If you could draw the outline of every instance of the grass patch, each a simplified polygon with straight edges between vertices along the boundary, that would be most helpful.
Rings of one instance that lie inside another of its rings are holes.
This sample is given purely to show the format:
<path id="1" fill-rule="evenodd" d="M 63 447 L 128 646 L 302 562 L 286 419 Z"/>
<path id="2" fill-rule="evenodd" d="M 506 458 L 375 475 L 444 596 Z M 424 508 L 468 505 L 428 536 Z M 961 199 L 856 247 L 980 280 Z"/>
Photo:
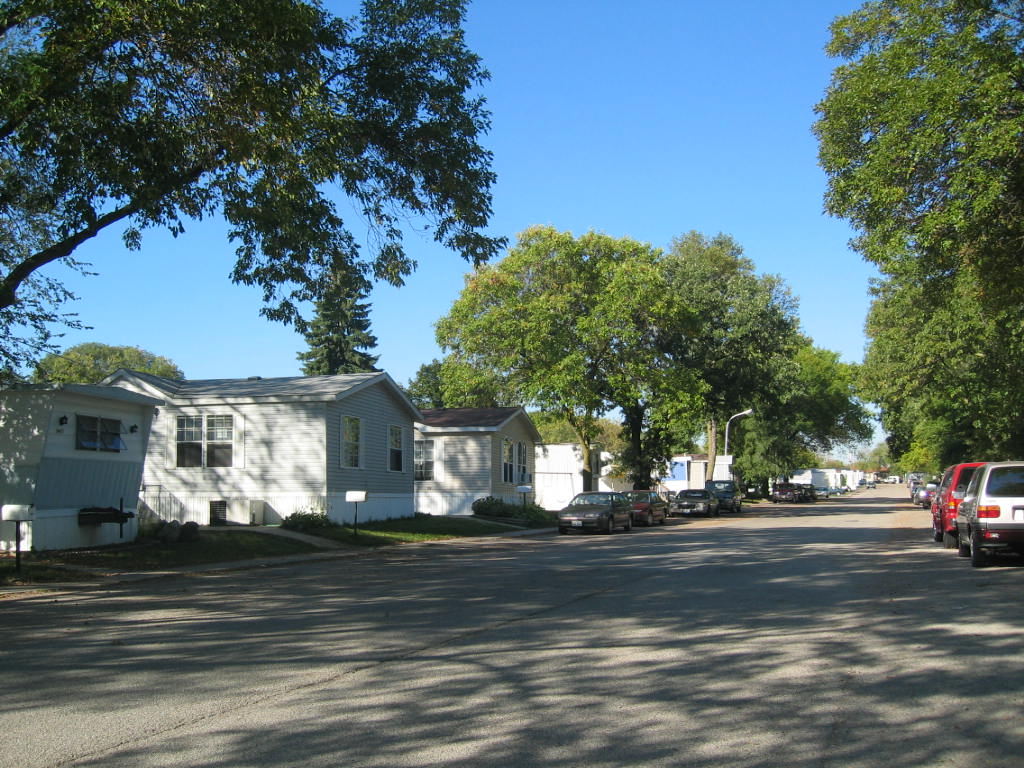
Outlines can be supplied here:
<path id="1" fill-rule="evenodd" d="M 235 561 L 263 557 L 269 557 L 318 551 L 318 547 L 300 541 L 251 532 L 221 532 L 204 530 L 198 541 L 163 544 L 151 541 L 141 541 L 130 544 L 84 549 L 23 553 L 21 573 L 16 573 L 13 556 L 0 561 L 0 585 L 20 585 L 60 581 L 92 580 L 97 574 L 75 569 L 95 569 L 100 574 L 168 569 L 183 566 Z"/>
<path id="2" fill-rule="evenodd" d="M 161 570 L 184 566 L 231 562 L 249 559 L 324 551 L 315 545 L 279 536 L 237 530 L 229 532 L 203 528 L 198 541 L 167 544 L 146 540 L 129 544 L 86 549 L 22 553 L 21 573 L 15 572 L 14 557 L 0 557 L 0 586 L 26 586 L 45 583 L 95 580 L 98 574 Z M 508 527 L 471 518 L 464 518 L 419 515 L 409 518 L 361 523 L 356 534 L 352 527 L 336 525 L 302 529 L 307 533 L 349 544 L 370 547 L 485 535 L 509 531 Z M 75 569 L 97 569 L 92 572 Z"/>
<path id="3" fill-rule="evenodd" d="M 480 536 L 509 531 L 508 526 L 467 518 L 424 515 L 417 515 L 413 517 L 362 523 L 358 525 L 358 533 L 350 526 L 328 526 L 317 529 L 304 528 L 305 532 L 346 543 L 361 546 L 379 546 L 456 538 Z"/>

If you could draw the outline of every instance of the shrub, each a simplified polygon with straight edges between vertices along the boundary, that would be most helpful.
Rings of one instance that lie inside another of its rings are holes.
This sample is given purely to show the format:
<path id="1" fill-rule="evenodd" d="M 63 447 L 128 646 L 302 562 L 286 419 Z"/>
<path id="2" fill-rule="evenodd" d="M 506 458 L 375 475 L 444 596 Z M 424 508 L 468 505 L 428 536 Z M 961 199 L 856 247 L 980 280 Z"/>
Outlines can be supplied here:
<path id="1" fill-rule="evenodd" d="M 503 500 L 492 496 L 477 499 L 472 503 L 471 508 L 474 513 L 481 516 L 496 517 L 509 517 L 514 515 L 508 508 L 512 506 Z"/>
<path id="2" fill-rule="evenodd" d="M 553 518 L 551 514 L 535 503 L 522 504 L 512 503 L 490 496 L 473 501 L 471 507 L 474 514 L 484 517 L 510 518 L 524 521 L 532 527 L 539 527 L 553 524 Z"/>
<path id="3" fill-rule="evenodd" d="M 284 518 L 281 524 L 281 528 L 301 532 L 308 532 L 326 528 L 339 527 L 338 523 L 330 519 L 326 513 L 321 511 L 317 511 L 300 510 Z"/>

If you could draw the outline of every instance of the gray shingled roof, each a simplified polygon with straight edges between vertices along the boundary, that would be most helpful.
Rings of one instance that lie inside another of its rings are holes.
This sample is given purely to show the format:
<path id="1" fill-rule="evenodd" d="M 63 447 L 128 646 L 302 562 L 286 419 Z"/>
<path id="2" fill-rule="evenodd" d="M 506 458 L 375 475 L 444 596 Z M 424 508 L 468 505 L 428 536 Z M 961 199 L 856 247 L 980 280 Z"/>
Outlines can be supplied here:
<path id="1" fill-rule="evenodd" d="M 462 428 L 473 427 L 499 427 L 521 409 L 514 407 L 505 408 L 471 408 L 427 409 L 421 411 L 423 417 L 419 423 L 434 427 Z"/>
<path id="2" fill-rule="evenodd" d="M 329 398 L 380 377 L 381 373 L 344 374 L 329 376 L 264 378 L 256 377 L 240 379 L 178 380 L 167 379 L 133 371 L 135 376 L 146 381 L 176 398 L 189 398 L 211 396 L 230 398 L 239 397 L 258 397 L 281 396 L 285 397 L 321 395 Z"/>
<path id="3" fill-rule="evenodd" d="M 303 376 L 293 377 L 191 380 L 176 380 L 136 371 L 121 370 L 104 380 L 104 384 L 115 383 L 120 376 L 124 376 L 159 392 L 171 401 L 232 400 L 280 401 L 285 400 L 325 401 L 338 399 L 363 388 L 379 382 L 389 384 L 418 419 L 418 412 L 401 390 L 385 372 L 378 372 L 307 377 Z"/>

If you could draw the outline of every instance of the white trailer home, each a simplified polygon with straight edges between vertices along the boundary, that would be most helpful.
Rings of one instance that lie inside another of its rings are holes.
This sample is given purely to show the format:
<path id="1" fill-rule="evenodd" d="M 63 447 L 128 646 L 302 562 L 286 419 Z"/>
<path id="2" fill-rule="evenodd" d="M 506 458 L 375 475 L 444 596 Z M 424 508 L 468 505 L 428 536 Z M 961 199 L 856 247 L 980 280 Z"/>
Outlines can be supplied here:
<path id="1" fill-rule="evenodd" d="M 0 546 L 6 550 L 23 549 L 49 550 L 103 545 L 134 540 L 137 534 L 137 505 L 151 425 L 157 406 L 164 404 L 159 398 L 115 388 L 92 385 L 26 385 L 0 391 Z"/>
<path id="2" fill-rule="evenodd" d="M 406 517 L 414 515 L 413 462 L 414 421 L 421 415 L 390 376 L 382 372 L 305 377 L 175 380 L 123 369 L 108 377 L 103 383 L 163 399 L 166 403 L 153 425 L 142 495 L 146 510 L 165 520 L 211 524 L 274 524 L 296 511 L 322 511 L 338 522 Z M 366 492 L 366 500 L 356 507 L 346 497 L 349 491 Z"/>

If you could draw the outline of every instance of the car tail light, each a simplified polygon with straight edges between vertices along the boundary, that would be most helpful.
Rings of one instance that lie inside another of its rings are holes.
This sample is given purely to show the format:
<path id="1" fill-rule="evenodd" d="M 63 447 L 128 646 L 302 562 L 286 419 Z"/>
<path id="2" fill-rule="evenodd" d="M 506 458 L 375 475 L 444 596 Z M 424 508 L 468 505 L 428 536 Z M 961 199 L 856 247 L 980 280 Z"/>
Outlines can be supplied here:
<path id="1" fill-rule="evenodd" d="M 1000 516 L 1001 508 L 997 505 L 995 506 L 979 506 L 977 509 L 977 518 L 997 518 Z"/>

